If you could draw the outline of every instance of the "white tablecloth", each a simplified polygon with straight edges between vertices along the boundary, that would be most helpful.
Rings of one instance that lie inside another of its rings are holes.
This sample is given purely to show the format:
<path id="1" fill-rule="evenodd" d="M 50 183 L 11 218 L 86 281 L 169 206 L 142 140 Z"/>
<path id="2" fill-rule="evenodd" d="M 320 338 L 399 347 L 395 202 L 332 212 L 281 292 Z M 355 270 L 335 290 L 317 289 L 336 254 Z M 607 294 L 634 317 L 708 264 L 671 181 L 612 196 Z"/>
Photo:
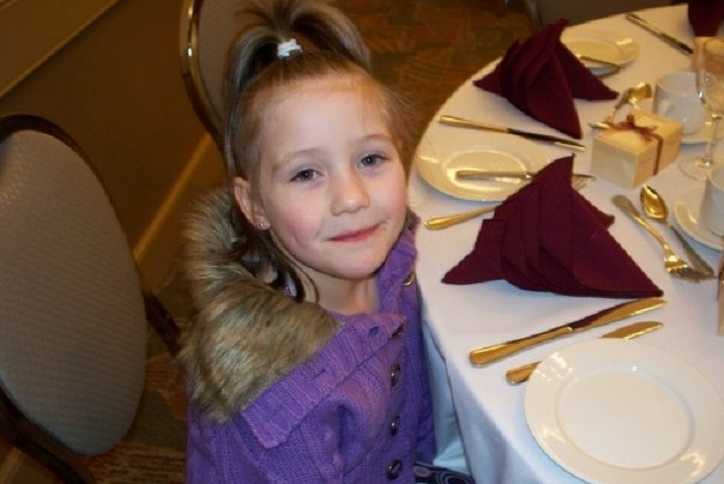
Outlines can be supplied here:
<path id="1" fill-rule="evenodd" d="M 442 231 L 429 231 L 420 227 L 417 238 L 419 257 L 417 273 L 424 301 L 424 312 L 436 405 L 436 424 L 441 445 L 439 462 L 459 468 L 461 450 L 454 418 L 456 411 L 470 470 L 479 483 L 571 483 L 580 481 L 562 469 L 539 448 L 526 424 L 523 403 L 526 385 L 509 386 L 504 379 L 505 369 L 542 358 L 558 348 L 595 337 L 611 329 L 600 328 L 529 350 L 484 368 L 473 368 L 468 360 L 469 349 L 527 335 L 581 317 L 620 302 L 612 299 L 568 297 L 549 293 L 523 291 L 503 281 L 461 286 L 441 284 L 441 279 L 472 247 L 481 223 L 474 220 Z M 617 217 L 610 231 L 651 279 L 664 291 L 668 304 L 663 308 L 626 321 L 660 319 L 665 327 L 637 341 L 668 351 L 698 369 L 724 396 L 724 337 L 717 335 L 715 316 L 715 281 L 694 284 L 675 279 L 665 272 L 660 248 L 643 230 L 624 216 L 610 201 L 612 194 L 624 193 L 637 200 L 638 190 L 626 191 L 600 179 L 581 192 L 599 208 Z M 665 73 L 689 68 L 691 59 L 618 15 L 577 26 L 571 29 L 595 29 L 620 32 L 632 37 L 641 46 L 638 59 L 605 82 L 618 91 L 642 81 L 653 82 Z M 518 111 L 504 99 L 480 90 L 467 81 L 447 101 L 438 112 L 532 130 L 560 134 Z M 410 180 L 410 204 L 423 219 L 465 210 L 480 205 L 448 197 L 425 184 L 413 169 Z M 668 32 L 694 45 L 684 5 L 641 11 L 640 15 Z M 698 183 L 683 176 L 673 164 L 649 181 L 671 204 Z M 586 123 L 604 118 L 614 102 L 575 101 L 585 135 L 582 142 L 591 146 L 591 132 Z M 718 261 L 719 252 L 695 242 L 691 242 L 713 267 Z M 589 172 L 590 149 L 576 157 L 575 170 Z M 551 160 L 569 154 L 566 150 L 541 144 Z M 682 146 L 680 158 L 702 153 L 704 145 Z M 724 483 L 724 465 L 720 465 L 704 482 Z M 682 253 L 671 232 L 666 237 Z M 501 136 L 481 132 L 479 136 Z"/>

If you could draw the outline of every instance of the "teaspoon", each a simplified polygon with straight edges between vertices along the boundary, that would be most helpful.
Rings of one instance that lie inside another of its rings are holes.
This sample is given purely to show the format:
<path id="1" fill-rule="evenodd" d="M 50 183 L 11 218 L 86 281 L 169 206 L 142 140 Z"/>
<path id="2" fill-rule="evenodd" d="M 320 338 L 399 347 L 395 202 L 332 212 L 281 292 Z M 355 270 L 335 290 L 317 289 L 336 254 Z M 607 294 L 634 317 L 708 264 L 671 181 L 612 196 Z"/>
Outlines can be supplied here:
<path id="1" fill-rule="evenodd" d="M 596 123 L 590 123 L 591 127 L 603 129 L 609 128 L 614 121 L 615 116 L 620 108 L 629 103 L 633 107 L 637 107 L 638 103 L 643 100 L 652 97 L 653 93 L 653 89 L 650 83 L 642 82 L 634 86 L 625 90 L 622 94 L 620 98 L 616 103 L 611 113 L 604 121 Z"/>

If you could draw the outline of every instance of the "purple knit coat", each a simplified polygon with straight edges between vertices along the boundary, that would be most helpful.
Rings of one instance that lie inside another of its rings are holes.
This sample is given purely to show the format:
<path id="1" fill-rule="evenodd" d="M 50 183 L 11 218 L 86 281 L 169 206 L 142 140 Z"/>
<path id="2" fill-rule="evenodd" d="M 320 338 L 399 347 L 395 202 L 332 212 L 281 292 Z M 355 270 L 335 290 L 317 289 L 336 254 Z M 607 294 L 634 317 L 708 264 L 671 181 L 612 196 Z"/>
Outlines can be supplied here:
<path id="1" fill-rule="evenodd" d="M 350 316 L 331 314 L 339 324 L 337 332 L 318 352 L 272 384 L 228 420 L 220 422 L 205 415 L 193 402 L 189 405 L 188 423 L 186 478 L 189 484 L 234 483 L 353 483 L 414 482 L 413 463 L 417 460 L 431 462 L 434 452 L 434 436 L 430 392 L 422 344 L 419 299 L 413 273 L 416 254 L 412 230 L 408 229 L 401 236 L 378 274 L 377 281 L 380 306 L 377 313 Z"/>

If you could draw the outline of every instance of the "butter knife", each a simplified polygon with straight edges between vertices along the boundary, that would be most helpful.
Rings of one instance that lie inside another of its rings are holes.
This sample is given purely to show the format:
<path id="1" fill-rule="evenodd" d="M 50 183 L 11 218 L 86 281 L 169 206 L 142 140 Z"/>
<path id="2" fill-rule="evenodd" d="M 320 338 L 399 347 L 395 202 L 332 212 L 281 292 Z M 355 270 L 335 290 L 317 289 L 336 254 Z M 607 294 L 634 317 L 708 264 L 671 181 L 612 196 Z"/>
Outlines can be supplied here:
<path id="1" fill-rule="evenodd" d="M 484 366 L 492 362 L 497 361 L 520 351 L 557 338 L 614 322 L 655 309 L 663 305 L 666 301 L 661 298 L 656 297 L 635 300 L 619 304 L 572 322 L 532 335 L 502 343 L 470 350 L 469 358 L 472 364 L 478 366 Z"/>
<path id="2" fill-rule="evenodd" d="M 626 19 L 648 31 L 671 45 L 675 48 L 688 55 L 693 54 L 693 48 L 685 43 L 662 31 L 639 16 L 633 13 L 629 13 L 625 15 Z"/>
<path id="3" fill-rule="evenodd" d="M 440 123 L 452 126 L 491 131 L 517 135 L 525 138 L 552 143 L 562 147 L 581 151 L 585 151 L 585 146 L 575 141 L 568 139 L 541 133 L 532 132 L 490 124 L 470 120 L 456 116 L 442 115 L 439 119 Z"/>
<path id="4" fill-rule="evenodd" d="M 536 173 L 528 171 L 502 171 L 475 169 L 460 169 L 455 172 L 456 178 L 464 180 L 493 180 L 503 178 L 513 178 L 527 181 L 532 180 Z M 590 180 L 595 180 L 595 176 L 586 174 L 577 173 L 573 173 L 571 177 Z"/>
<path id="5" fill-rule="evenodd" d="M 602 335 L 601 338 L 618 338 L 628 340 L 633 339 L 658 329 L 664 325 L 662 323 L 653 321 L 646 321 L 644 322 L 639 322 L 624 326 L 615 330 Z M 540 363 L 539 361 L 514 368 L 506 372 L 506 380 L 513 385 L 521 383 L 528 380 L 531 374 Z"/>

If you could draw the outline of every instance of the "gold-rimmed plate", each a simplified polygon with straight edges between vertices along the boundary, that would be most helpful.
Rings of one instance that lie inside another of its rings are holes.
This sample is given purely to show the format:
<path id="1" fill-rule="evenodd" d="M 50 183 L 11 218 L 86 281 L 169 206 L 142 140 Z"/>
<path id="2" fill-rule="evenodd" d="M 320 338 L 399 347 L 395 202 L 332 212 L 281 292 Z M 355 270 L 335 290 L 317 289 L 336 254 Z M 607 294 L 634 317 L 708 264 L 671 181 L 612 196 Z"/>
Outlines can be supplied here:
<path id="1" fill-rule="evenodd" d="M 634 342 L 620 340 L 598 339 L 567 347 L 546 358 L 535 370 L 528 383 L 525 398 L 525 414 L 531 432 L 542 449 L 557 463 L 572 474 L 590 482 L 624 482 L 630 484 L 680 484 L 697 482 L 707 476 L 717 466 L 724 456 L 721 438 L 724 433 L 724 400 L 714 387 L 696 370 L 668 352 Z"/>
<path id="2" fill-rule="evenodd" d="M 544 167 L 548 161 L 544 151 L 535 143 L 518 136 L 502 133 L 486 132 L 442 125 L 432 125 L 416 150 L 415 161 L 419 174 L 429 185 L 446 194 L 461 199 L 481 201 L 501 201 L 522 187 L 525 181 L 512 178 L 484 180 L 461 180 L 456 177 L 456 171 L 463 169 L 474 169 L 505 172 L 535 172 Z"/>
<path id="3" fill-rule="evenodd" d="M 602 30 L 582 29 L 568 29 L 563 32 L 561 39 L 562 43 L 576 55 L 598 59 L 622 66 L 634 61 L 639 56 L 639 46 L 631 37 L 615 32 Z M 591 71 L 595 75 L 604 75 L 610 71 L 610 66 L 584 60 L 583 62 Z"/>
<path id="4" fill-rule="evenodd" d="M 724 241 L 701 223 L 700 214 L 700 208 L 704 193 L 704 187 L 698 187 L 687 192 L 679 199 L 674 203 L 674 218 L 678 226 L 689 236 L 701 243 L 716 250 L 724 250 Z"/>

